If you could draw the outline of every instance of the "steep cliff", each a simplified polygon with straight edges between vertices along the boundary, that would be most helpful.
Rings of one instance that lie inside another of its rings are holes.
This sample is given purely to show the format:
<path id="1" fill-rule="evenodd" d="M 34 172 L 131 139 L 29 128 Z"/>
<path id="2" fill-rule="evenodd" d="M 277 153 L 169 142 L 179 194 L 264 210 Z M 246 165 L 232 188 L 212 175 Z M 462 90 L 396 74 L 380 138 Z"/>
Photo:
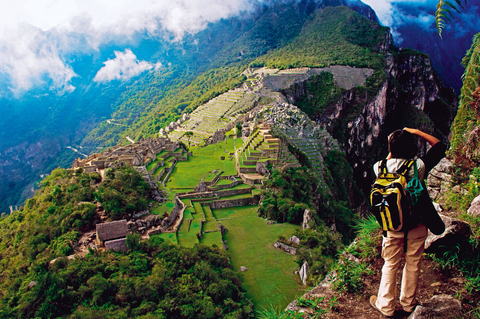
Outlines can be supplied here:
<path id="1" fill-rule="evenodd" d="M 457 102 L 454 91 L 446 88 L 436 74 L 427 55 L 411 50 L 386 52 L 384 66 L 384 81 L 372 86 L 368 81 L 366 87 L 356 87 L 348 90 L 339 88 L 333 79 L 313 78 L 283 91 L 290 101 L 307 112 L 314 121 L 340 141 L 355 172 L 355 179 L 360 187 L 367 193 L 373 179 L 371 168 L 374 162 L 387 154 L 386 147 L 387 136 L 394 130 L 407 126 L 415 127 L 434 134 L 448 143 L 449 129 L 455 115 Z M 323 93 L 327 98 L 319 102 L 314 93 L 329 85 L 330 89 Z M 382 78 L 377 74 L 368 79 L 375 81 Z M 419 148 L 421 152 L 425 151 L 426 145 L 422 144 Z M 329 101 L 328 96 L 333 96 Z"/>

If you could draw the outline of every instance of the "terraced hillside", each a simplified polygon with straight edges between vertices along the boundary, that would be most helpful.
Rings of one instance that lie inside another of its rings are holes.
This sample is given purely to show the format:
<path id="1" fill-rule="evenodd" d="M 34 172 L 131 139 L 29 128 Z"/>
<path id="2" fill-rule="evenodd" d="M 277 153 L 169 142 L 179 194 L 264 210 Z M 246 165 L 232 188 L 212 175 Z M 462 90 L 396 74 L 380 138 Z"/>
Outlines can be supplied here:
<path id="1" fill-rule="evenodd" d="M 256 95 L 247 92 L 242 87 L 222 94 L 197 108 L 195 111 L 190 114 L 190 119 L 185 122 L 168 135 L 172 140 L 180 140 L 186 143 L 197 145 L 206 140 L 216 132 L 220 130 L 227 131 L 233 127 L 233 122 L 240 116 L 252 109 L 255 105 Z M 185 136 L 185 132 L 194 132 L 192 137 Z"/>
<path id="2" fill-rule="evenodd" d="M 303 82 L 314 76 L 327 72 L 332 74 L 335 81 L 340 88 L 351 89 L 352 87 L 365 85 L 367 78 L 373 74 L 373 70 L 368 68 L 355 68 L 347 66 L 332 66 L 325 68 L 299 68 L 282 70 L 262 68 L 249 68 L 243 72 L 247 79 L 243 86 L 229 91 L 220 95 L 200 106 L 190 114 L 188 119 L 167 134 L 173 141 L 180 140 L 187 144 L 198 145 L 212 137 L 215 132 L 225 133 L 233 128 L 235 122 L 244 121 L 243 116 L 262 104 L 271 105 L 276 101 L 283 102 L 286 98 L 278 92 L 289 88 L 295 84 Z M 193 136 L 188 136 L 187 132 L 192 132 Z"/>
<path id="3" fill-rule="evenodd" d="M 167 178 L 158 179 L 158 185 L 164 192 L 169 194 L 167 202 L 154 209 L 153 213 L 160 215 L 171 212 L 174 208 L 175 198 L 179 198 L 185 206 L 179 227 L 154 235 L 185 247 L 192 247 L 196 244 L 214 245 L 227 249 L 235 269 L 245 266 L 249 269 L 245 279 L 249 297 L 257 306 L 267 305 L 269 300 L 283 307 L 286 303 L 285 296 L 292 299 L 300 292 L 300 287 L 296 281 L 294 272 L 297 267 L 293 257 L 273 247 L 273 243 L 278 236 L 291 236 L 296 226 L 288 224 L 267 224 L 265 220 L 257 215 L 257 210 L 261 192 L 258 188 L 262 185 L 247 185 L 238 175 L 234 153 L 242 153 L 245 142 L 238 138 L 229 137 L 224 141 L 204 147 L 195 146 L 190 149 L 191 155 L 184 161 L 178 161 Z M 179 156 L 179 150 L 174 153 L 158 155 L 158 162 L 151 162 L 148 168 L 151 173 L 154 167 L 163 161 L 164 165 L 156 169 L 162 169 Z M 269 129 L 261 128 L 255 136 L 267 143 Z M 264 282 L 264 288 L 257 288 L 258 282 Z M 276 284 L 272 285 L 269 281 L 273 276 Z M 262 255 L 261 259 L 251 257 L 254 255 Z M 250 243 L 251 249 L 246 248 L 246 243 Z M 257 238 L 257 242 L 252 243 L 252 238 Z"/>

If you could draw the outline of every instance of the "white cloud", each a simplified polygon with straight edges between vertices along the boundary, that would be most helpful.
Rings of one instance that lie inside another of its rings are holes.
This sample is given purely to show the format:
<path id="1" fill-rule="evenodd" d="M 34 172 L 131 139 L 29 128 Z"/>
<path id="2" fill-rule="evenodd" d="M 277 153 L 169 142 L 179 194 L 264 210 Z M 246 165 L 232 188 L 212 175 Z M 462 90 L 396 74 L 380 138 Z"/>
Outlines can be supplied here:
<path id="1" fill-rule="evenodd" d="M 0 72 L 9 75 L 9 90 L 16 94 L 28 90 L 37 85 L 42 85 L 49 84 L 50 88 L 61 92 L 74 90 L 69 81 L 76 75 L 72 68 L 64 62 L 59 55 L 57 43 L 51 40 L 46 33 L 39 29 L 25 23 L 23 23 L 15 29 L 4 31 L 3 36 L 3 41 L 0 42 Z"/>
<path id="2" fill-rule="evenodd" d="M 194 33 L 200 31 L 209 23 L 238 14 L 243 11 L 250 10 L 255 0 L 79 0 L 1 0 L 0 5 L 0 78 L 6 78 L 12 91 L 22 91 L 48 82 L 52 88 L 63 90 L 73 90 L 70 81 L 76 74 L 66 61 L 69 55 L 79 53 L 87 53 L 98 49 L 101 44 L 114 39 L 122 39 L 126 44 L 136 32 L 146 32 L 153 36 L 159 35 L 162 29 L 171 33 L 174 39 L 180 39 L 187 33 Z M 107 65 L 101 70 L 106 70 Z"/>
<path id="3" fill-rule="evenodd" d="M 403 14 L 396 10 L 396 4 L 411 4 L 413 7 L 421 5 L 426 5 L 431 6 L 434 10 L 437 0 L 361 0 L 372 7 L 376 13 L 380 21 L 383 25 L 393 27 L 401 21 Z M 414 16 L 417 15 L 418 17 L 418 12 L 414 10 L 410 13 Z"/>
<path id="4" fill-rule="evenodd" d="M 127 80 L 144 72 L 145 71 L 153 69 L 157 69 L 162 66 L 160 63 L 152 64 L 146 61 L 139 61 L 134 53 L 130 49 L 126 49 L 123 53 L 115 50 L 115 59 L 110 59 L 104 63 L 105 66 L 100 69 L 97 73 L 94 79 L 95 82 L 106 82 L 114 80 Z"/>

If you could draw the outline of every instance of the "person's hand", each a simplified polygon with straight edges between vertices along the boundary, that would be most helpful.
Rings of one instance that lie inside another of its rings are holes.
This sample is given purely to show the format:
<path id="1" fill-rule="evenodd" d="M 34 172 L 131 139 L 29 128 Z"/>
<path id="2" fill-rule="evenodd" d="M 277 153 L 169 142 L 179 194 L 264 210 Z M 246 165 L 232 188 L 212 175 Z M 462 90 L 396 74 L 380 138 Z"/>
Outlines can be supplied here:
<path id="1" fill-rule="evenodd" d="M 412 134 L 416 134 L 418 130 L 416 129 L 405 127 L 404 126 L 403 130 L 407 131 Z"/>

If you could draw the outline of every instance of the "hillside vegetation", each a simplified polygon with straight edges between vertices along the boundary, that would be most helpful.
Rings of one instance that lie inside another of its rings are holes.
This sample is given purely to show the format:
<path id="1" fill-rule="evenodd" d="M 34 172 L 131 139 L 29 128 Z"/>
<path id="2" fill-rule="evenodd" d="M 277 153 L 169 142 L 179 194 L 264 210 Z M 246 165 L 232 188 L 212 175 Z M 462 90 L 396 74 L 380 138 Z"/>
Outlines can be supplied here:
<path id="1" fill-rule="evenodd" d="M 383 56 L 380 51 L 387 33 L 387 29 L 361 16 L 347 7 L 329 7 L 317 11 L 304 23 L 305 16 L 299 17 L 288 11 L 281 11 L 281 15 L 272 20 L 271 14 L 272 8 L 267 11 L 253 29 L 247 30 L 233 42 L 232 46 L 246 52 L 242 59 L 229 60 L 221 53 L 216 61 L 211 63 L 212 67 L 197 75 L 193 74 L 185 75 L 181 66 L 174 66 L 159 73 L 152 73 L 138 81 L 124 94 L 115 107 L 114 119 L 123 126 L 119 126 L 103 123 L 88 134 L 83 143 L 88 146 L 96 145 L 109 146 L 119 143 L 127 143 L 126 135 L 135 140 L 156 134 L 160 128 L 179 118 L 183 112 L 190 112 L 203 103 L 241 84 L 246 78 L 241 74 L 249 64 L 251 67 L 262 66 L 277 68 L 306 67 L 322 67 L 335 64 L 374 68 L 376 73 L 369 80 L 369 87 L 376 89 L 385 79 L 383 68 Z M 279 30 L 290 30 L 279 37 L 275 36 Z M 227 44 L 222 52 L 231 52 L 232 48 Z M 271 52 L 257 58 L 257 56 L 275 48 Z M 282 21 L 277 30 L 275 21 Z M 298 25 L 303 25 L 301 32 Z M 366 36 L 361 32 L 366 31 Z"/>
<path id="2" fill-rule="evenodd" d="M 148 186 L 138 172 L 127 167 L 108 172 L 106 177 L 109 181 L 97 186 L 100 181 L 99 174 L 71 173 L 58 169 L 42 181 L 42 187 L 35 196 L 27 201 L 23 210 L 0 220 L 1 239 L 0 252 L 1 259 L 0 266 L 0 314 L 1 318 L 34 317 L 48 318 L 72 315 L 77 318 L 140 317 L 148 313 L 158 318 L 192 318 L 243 317 L 252 311 L 243 295 L 240 276 L 232 270 L 226 254 L 222 249 L 197 246 L 192 250 L 166 243 L 160 238 L 155 237 L 146 242 L 140 242 L 140 235 L 129 235 L 127 243 L 130 249 L 127 253 L 107 253 L 91 250 L 82 257 L 66 258 L 74 253 L 73 247 L 83 232 L 92 228 L 97 216 L 96 206 L 90 202 L 96 197 L 107 207 L 114 217 L 131 208 L 140 200 L 146 200 L 145 190 Z M 127 198 L 129 204 L 116 206 Z M 107 198 L 106 194 L 116 194 Z"/>
<path id="3" fill-rule="evenodd" d="M 339 252 L 355 238 L 355 226 L 366 200 L 355 184 L 351 158 L 342 148 L 350 142 L 346 127 L 353 127 L 352 119 L 362 116 L 363 107 L 373 100 L 386 80 L 384 55 L 389 48 L 388 30 L 345 7 L 329 7 L 315 11 L 316 7 L 303 2 L 292 9 L 285 3 L 266 8 L 248 21 L 227 20 L 178 44 L 170 52 L 177 62 L 135 80 L 117 101 L 110 120 L 101 122 L 81 142 L 90 149 L 113 147 L 73 169 L 57 169 L 40 182 L 40 190 L 17 211 L 0 219 L 0 317 L 149 318 L 245 318 L 253 315 L 253 309 L 270 304 L 282 308 L 307 286 L 316 286 L 335 266 L 340 276 L 339 291 L 357 292 L 362 290 L 361 276 L 367 271 L 367 265 L 337 264 Z M 97 244 L 79 249 L 80 239 L 88 233 L 92 236 L 95 225 L 118 219 L 128 219 L 127 252 L 106 251 Z M 320 70 L 315 76 L 300 67 L 327 67 L 332 65 L 369 68 L 364 84 L 348 89 L 340 86 L 332 73 Z M 343 95 L 349 94 L 362 96 L 332 127 L 338 142 L 316 120 Z M 364 237 L 379 232 L 368 222 L 361 227 L 365 248 L 350 252 L 361 258 L 378 256 L 375 244 Z M 277 92 L 262 86 L 258 67 L 267 67 L 271 77 L 290 84 Z M 149 218 L 166 221 L 173 216 L 173 223 L 162 229 L 159 225 L 131 228 L 132 224 L 149 222 Z M 166 136 L 157 138 L 160 129 L 179 119 L 178 126 Z M 209 50 L 192 53 L 194 37 Z M 302 279 L 294 272 L 307 263 L 310 273 Z M 180 49 L 185 49 L 186 61 L 180 62 Z M 220 117 L 211 114 L 220 109 L 225 113 Z M 279 244 L 289 246 L 287 250 L 276 249 Z M 163 196 L 154 200 L 153 191 Z M 140 211 L 149 216 L 136 216 Z"/>

